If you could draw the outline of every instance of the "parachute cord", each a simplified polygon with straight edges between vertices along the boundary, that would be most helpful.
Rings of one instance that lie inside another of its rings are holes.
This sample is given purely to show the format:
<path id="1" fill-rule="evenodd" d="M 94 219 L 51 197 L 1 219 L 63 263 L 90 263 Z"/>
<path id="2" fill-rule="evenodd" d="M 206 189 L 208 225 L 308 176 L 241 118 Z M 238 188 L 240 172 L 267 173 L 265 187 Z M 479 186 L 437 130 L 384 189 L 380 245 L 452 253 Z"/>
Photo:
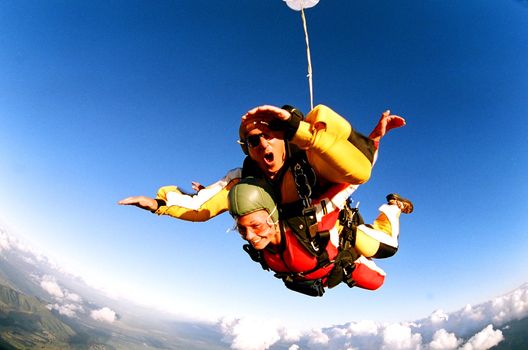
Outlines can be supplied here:
<path id="1" fill-rule="evenodd" d="M 309 41 L 307 27 L 306 20 L 303 7 L 302 9 L 301 7 L 301 15 L 305 34 L 306 46 L 307 55 L 308 67 L 308 76 L 307 74 L 309 84 L 310 102 L 310 110 L 312 110 L 314 106 L 313 105 L 313 93 L 312 72 L 311 57 L 310 52 Z"/>

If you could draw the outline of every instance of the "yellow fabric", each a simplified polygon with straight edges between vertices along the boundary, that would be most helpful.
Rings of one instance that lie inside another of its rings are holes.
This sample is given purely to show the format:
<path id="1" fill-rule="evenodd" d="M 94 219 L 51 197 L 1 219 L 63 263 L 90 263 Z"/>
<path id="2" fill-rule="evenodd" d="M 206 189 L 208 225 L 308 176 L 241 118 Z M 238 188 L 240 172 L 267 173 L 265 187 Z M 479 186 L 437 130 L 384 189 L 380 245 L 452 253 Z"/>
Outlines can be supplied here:
<path id="1" fill-rule="evenodd" d="M 197 210 L 187 208 L 178 206 L 161 206 L 155 213 L 159 215 L 168 215 L 180 219 L 188 221 L 201 222 L 206 221 L 228 210 L 228 195 L 229 191 L 234 185 L 240 181 L 240 179 L 234 179 L 225 187 L 207 201 Z M 181 193 L 176 186 L 166 186 L 159 189 L 157 195 L 157 199 L 167 200 L 167 192 L 177 192 Z"/>
<path id="2" fill-rule="evenodd" d="M 364 256 L 368 258 L 374 256 L 378 251 L 380 247 L 380 242 L 372 237 L 366 234 L 358 228 L 356 234 L 356 239 L 355 246 L 356 250 L 359 254 Z"/>
<path id="3" fill-rule="evenodd" d="M 318 105 L 307 116 L 306 121 L 302 121 L 297 132 L 291 142 L 306 150 L 307 156 L 310 163 L 318 175 L 331 182 L 338 183 L 361 184 L 367 181 L 370 177 L 372 165 L 366 156 L 352 144 L 347 139 L 350 134 L 351 128 L 350 124 L 341 116 L 329 108 L 323 105 Z"/>
<path id="4" fill-rule="evenodd" d="M 375 255 L 384 249 L 384 247 L 381 242 L 361 230 L 361 226 L 357 228 L 356 237 L 356 243 L 355 247 L 359 254 L 363 255 L 368 258 Z M 382 212 L 378 216 L 372 225 L 373 229 L 386 234 L 389 236 L 392 236 L 392 226 L 386 214 Z"/>
<path id="5" fill-rule="evenodd" d="M 380 213 L 379 215 L 373 223 L 372 225 L 375 230 L 381 231 L 385 233 L 390 236 L 392 236 L 392 226 L 388 218 L 384 213 Z"/>

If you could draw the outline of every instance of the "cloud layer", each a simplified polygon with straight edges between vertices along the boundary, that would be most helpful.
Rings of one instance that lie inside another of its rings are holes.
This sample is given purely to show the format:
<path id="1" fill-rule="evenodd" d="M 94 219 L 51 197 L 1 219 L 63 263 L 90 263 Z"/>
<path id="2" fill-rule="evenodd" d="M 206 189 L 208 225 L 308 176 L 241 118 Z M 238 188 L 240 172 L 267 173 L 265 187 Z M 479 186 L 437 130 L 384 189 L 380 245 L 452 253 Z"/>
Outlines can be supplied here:
<path id="1" fill-rule="evenodd" d="M 342 349 L 346 350 L 377 349 L 397 350 L 412 349 L 435 350 L 482 350 L 489 349 L 498 344 L 504 339 L 499 327 L 513 320 L 518 320 L 528 316 L 528 283 L 512 292 L 476 306 L 469 305 L 455 312 L 448 314 L 441 310 L 436 310 L 427 318 L 415 322 L 381 323 L 370 321 L 351 322 L 344 325 L 321 329 L 314 329 L 302 332 L 285 328 L 280 323 L 253 319 L 224 319 L 219 322 L 219 326 L 224 335 L 224 341 L 230 344 L 233 350 L 264 350 L 276 345 L 294 350 L 307 349 Z"/>
<path id="2" fill-rule="evenodd" d="M 50 275 L 45 275 L 41 277 L 37 276 L 32 276 L 39 281 L 40 285 L 44 291 L 51 295 L 56 302 L 48 304 L 47 307 L 50 310 L 55 310 L 61 314 L 71 318 L 78 317 L 87 313 L 83 304 L 83 299 L 77 294 L 71 292 L 65 288 L 61 287 L 57 281 L 56 278 Z M 89 315 L 93 320 L 111 323 L 117 320 L 117 316 L 116 312 L 107 307 L 102 308 L 89 311 Z"/>

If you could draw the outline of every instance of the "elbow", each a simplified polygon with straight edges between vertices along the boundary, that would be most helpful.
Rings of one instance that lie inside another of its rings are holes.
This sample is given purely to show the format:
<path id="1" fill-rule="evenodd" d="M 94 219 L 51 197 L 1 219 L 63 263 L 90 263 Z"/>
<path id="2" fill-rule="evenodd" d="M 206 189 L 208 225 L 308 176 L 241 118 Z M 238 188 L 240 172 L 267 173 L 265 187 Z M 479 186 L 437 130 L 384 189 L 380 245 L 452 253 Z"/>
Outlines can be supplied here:
<path id="1" fill-rule="evenodd" d="M 369 168 L 359 169 L 355 169 L 355 171 L 349 174 L 348 179 L 348 183 L 356 185 L 360 185 L 365 183 L 369 180 L 371 176 L 371 172 L 372 168 L 368 167 Z"/>
<path id="2" fill-rule="evenodd" d="M 359 184 L 363 184 L 367 182 L 370 179 L 371 175 L 371 169 L 368 169 L 368 171 L 365 171 L 360 178 L 359 183 Z"/>

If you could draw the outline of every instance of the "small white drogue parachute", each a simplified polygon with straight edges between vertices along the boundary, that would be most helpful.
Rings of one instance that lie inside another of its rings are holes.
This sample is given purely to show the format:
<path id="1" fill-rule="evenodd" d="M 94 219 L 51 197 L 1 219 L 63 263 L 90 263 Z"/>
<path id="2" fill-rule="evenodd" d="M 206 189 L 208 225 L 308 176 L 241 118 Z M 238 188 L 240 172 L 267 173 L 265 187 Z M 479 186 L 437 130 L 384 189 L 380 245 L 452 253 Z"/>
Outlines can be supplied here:
<path id="1" fill-rule="evenodd" d="M 318 0 L 284 0 L 288 6 L 292 9 L 296 11 L 300 11 L 303 9 L 305 9 L 313 7 L 320 1 Z"/>

